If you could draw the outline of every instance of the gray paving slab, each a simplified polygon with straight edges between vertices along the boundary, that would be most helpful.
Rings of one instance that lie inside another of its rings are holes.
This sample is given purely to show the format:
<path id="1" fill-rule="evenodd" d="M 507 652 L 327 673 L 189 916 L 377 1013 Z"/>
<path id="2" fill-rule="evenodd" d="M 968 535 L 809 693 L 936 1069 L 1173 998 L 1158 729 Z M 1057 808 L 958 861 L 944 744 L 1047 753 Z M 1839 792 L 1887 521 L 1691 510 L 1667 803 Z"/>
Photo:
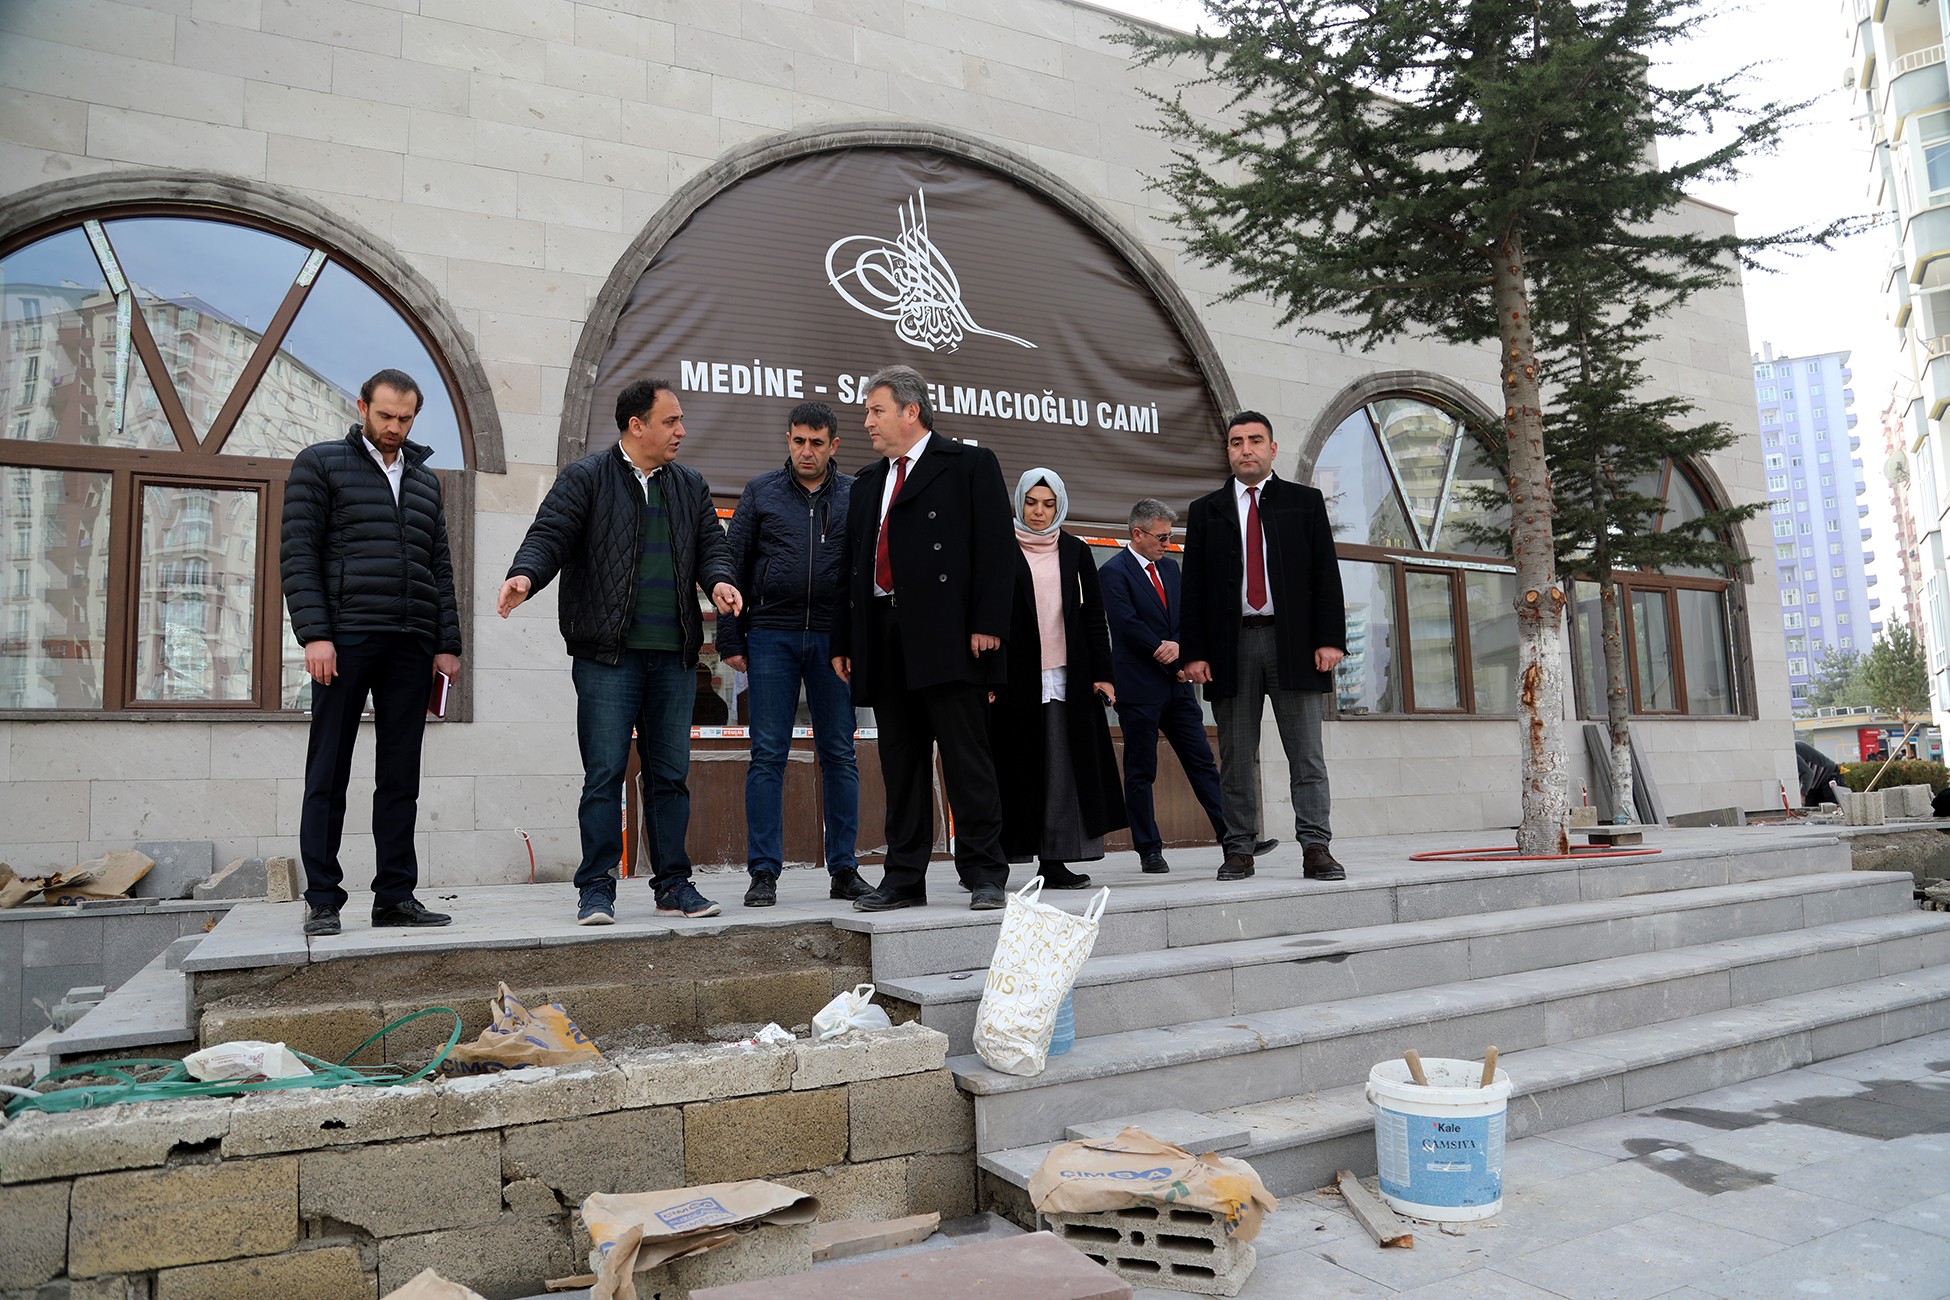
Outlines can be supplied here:
<path id="1" fill-rule="evenodd" d="M 1799 1244 L 1878 1216 L 1871 1208 L 1770 1183 L 1726 1192 L 1682 1208 L 1681 1213 L 1787 1245 Z"/>
<path id="2" fill-rule="evenodd" d="M 1950 1193 L 1916 1203 L 1901 1209 L 1876 1216 L 1885 1222 L 1950 1238 Z"/>
<path id="3" fill-rule="evenodd" d="M 1805 1165 L 1780 1175 L 1778 1182 L 1790 1186 L 1891 1212 L 1913 1202 L 1950 1192 L 1950 1135 L 1890 1139 L 1879 1149 L 1862 1149 L 1843 1156 Z"/>
<path id="4" fill-rule="evenodd" d="M 1648 1300 L 1681 1285 L 1697 1284 L 1703 1263 L 1753 1270 L 1770 1256 L 1785 1253 L 1777 1242 L 1674 1212 L 1639 1217 L 1593 1234 L 1545 1247 L 1499 1264 L 1501 1271 L 1570 1300 Z M 1770 1294 L 1793 1293 L 1782 1287 Z"/>
<path id="5" fill-rule="evenodd" d="M 1783 1295 L 1810 1294 L 1807 1278 L 1846 1279 L 1845 1287 L 1830 1294 L 1889 1300 L 1940 1300 L 1950 1289 L 1950 1239 L 1873 1219 L 1703 1278 L 1695 1277 L 1690 1284 L 1710 1296 L 1731 1300 L 1775 1300 Z"/>

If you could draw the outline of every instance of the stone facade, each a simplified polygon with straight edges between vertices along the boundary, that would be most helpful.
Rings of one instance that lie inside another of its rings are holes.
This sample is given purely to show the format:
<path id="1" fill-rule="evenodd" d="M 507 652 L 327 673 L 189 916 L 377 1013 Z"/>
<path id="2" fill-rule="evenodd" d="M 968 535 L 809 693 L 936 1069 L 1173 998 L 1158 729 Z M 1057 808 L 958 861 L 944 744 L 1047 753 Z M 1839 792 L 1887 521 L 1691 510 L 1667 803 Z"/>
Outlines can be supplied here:
<path id="1" fill-rule="evenodd" d="M 769 1178 L 819 1196 L 822 1220 L 974 1211 L 973 1109 L 944 1067 L 946 1036 L 915 1024 L 821 1043 L 697 1046 L 619 1055 L 599 1065 L 370 1090 L 350 1089 L 121 1106 L 71 1115 L 32 1114 L 0 1127 L 0 1209 L 9 1227 L 0 1244 L 0 1300 L 26 1300 L 51 1280 L 121 1284 L 161 1297 L 297 1296 L 373 1298 L 430 1266 L 491 1298 L 537 1294 L 547 1279 L 585 1272 L 589 1243 L 574 1210 L 589 1193 L 646 1191 L 744 1178 Z"/>
<path id="2" fill-rule="evenodd" d="M 836 127 L 941 128 L 1042 168 L 1088 199 L 1175 279 L 1219 353 L 1238 399 L 1277 421 L 1284 474 L 1310 466 L 1345 401 L 1384 374 L 1417 376 L 1497 410 L 1494 351 L 1406 338 L 1361 354 L 1282 327 L 1267 301 L 1219 302 L 1227 275 L 1180 258 L 1168 212 L 1148 182 L 1168 157 L 1143 92 L 1169 89 L 1174 73 L 1135 68 L 1115 43 L 1116 18 L 1073 0 L 669 0 L 618 6 L 572 0 L 425 0 L 410 8 L 351 0 L 85 0 L 0 6 L 0 231 L 13 195 L 106 174 L 157 178 L 215 172 L 258 205 L 288 198 L 295 225 L 322 210 L 422 278 L 462 344 L 455 364 L 485 376 L 488 391 L 463 395 L 499 436 L 472 479 L 471 619 L 463 675 L 472 721 L 429 729 L 418 844 L 427 884 L 523 880 L 528 862 L 516 826 L 530 833 L 542 878 L 565 880 L 574 867 L 580 766 L 573 731 L 573 694 L 550 590 L 500 621 L 490 597 L 556 469 L 583 328 L 620 259 L 685 184 L 732 153 L 787 132 Z M 295 853 L 305 735 L 303 721 L 0 720 L 0 854 L 23 870 L 66 864 L 143 838 L 213 838 L 220 859 Z M 1518 730 L 1508 721 L 1362 719 L 1327 724 L 1341 835 L 1505 827 L 1518 817 Z M 1746 602 L 1735 584 L 1735 658 L 1747 665 L 1752 718 L 1645 723 L 1643 738 L 1668 808 L 1775 805 L 1778 780 L 1794 781 L 1778 609 L 1772 599 Z M 1733 501 L 1764 493 L 1740 292 L 1704 295 L 1667 324 L 1647 371 L 1744 436 L 1707 467 Z M 1269 832 L 1287 825 L 1285 761 L 1269 730 L 1264 774 Z M 1775 570 L 1764 519 L 1753 526 L 1751 583 L 1771 594 Z M 1709 233 L 1732 229 L 1733 214 L 1693 203 L 1674 220 Z M 351 879 L 370 870 L 371 842 L 355 814 L 345 860 Z M 355 810 L 368 803 L 371 769 L 362 761 L 349 798 Z"/>

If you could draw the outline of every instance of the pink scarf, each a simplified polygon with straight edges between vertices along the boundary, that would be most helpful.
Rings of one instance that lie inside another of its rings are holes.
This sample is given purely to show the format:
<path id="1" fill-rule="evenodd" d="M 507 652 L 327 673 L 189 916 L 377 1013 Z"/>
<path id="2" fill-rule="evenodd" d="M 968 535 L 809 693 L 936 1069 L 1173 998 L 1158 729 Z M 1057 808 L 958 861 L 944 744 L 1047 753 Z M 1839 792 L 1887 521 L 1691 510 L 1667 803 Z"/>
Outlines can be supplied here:
<path id="1" fill-rule="evenodd" d="M 1041 652 L 1040 668 L 1046 669 L 1066 667 L 1067 651 L 1064 624 L 1061 567 L 1058 549 L 1060 529 L 1044 534 L 1032 533 L 1017 525 L 1016 535 L 1029 567 L 1034 591 Z"/>

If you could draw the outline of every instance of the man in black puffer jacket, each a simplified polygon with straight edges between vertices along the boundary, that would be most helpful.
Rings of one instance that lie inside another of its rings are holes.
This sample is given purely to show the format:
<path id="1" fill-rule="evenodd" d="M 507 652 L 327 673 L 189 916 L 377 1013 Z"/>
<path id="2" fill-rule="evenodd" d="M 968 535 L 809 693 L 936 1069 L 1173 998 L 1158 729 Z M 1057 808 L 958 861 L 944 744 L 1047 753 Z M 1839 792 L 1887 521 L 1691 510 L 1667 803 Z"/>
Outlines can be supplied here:
<path id="1" fill-rule="evenodd" d="M 848 686 L 832 671 L 829 633 L 843 594 L 847 517 L 852 479 L 833 463 L 839 437 L 835 413 L 823 403 L 805 401 L 789 412 L 787 465 L 749 481 L 730 523 L 729 534 L 734 583 L 749 596 L 748 609 L 739 617 L 720 621 L 717 648 L 724 663 L 748 676 L 751 717 L 751 758 L 745 790 L 750 884 L 743 903 L 749 907 L 773 906 L 783 861 L 783 802 L 785 773 L 797 704 L 803 683 L 820 767 L 825 851 L 830 897 L 849 901 L 870 891 L 857 864 L 858 780 L 854 741 L 855 716 Z"/>
<path id="2" fill-rule="evenodd" d="M 615 405 L 620 443 L 571 463 L 559 473 L 512 563 L 496 604 L 502 618 L 561 574 L 557 618 L 570 655 L 578 699 L 577 730 L 586 775 L 578 811 L 582 856 L 575 878 L 580 925 L 613 924 L 616 875 L 622 851 L 621 793 L 634 728 L 641 761 L 656 911 L 661 916 L 708 917 L 720 911 L 693 886 L 687 849 L 689 733 L 702 622 L 694 592 L 706 589 L 721 615 L 739 613 L 743 602 L 732 580 L 727 544 L 703 476 L 674 462 L 684 435 L 681 408 L 672 384 L 644 379 L 625 386 Z"/>
<path id="3" fill-rule="evenodd" d="M 372 922 L 378 927 L 447 925 L 451 917 L 426 910 L 413 896 L 418 878 L 414 839 L 425 716 L 436 672 L 457 675 L 462 642 L 439 479 L 424 465 L 433 449 L 406 439 L 424 399 L 416 382 L 402 371 L 387 369 L 365 382 L 357 407 L 361 420 L 342 441 L 309 446 L 294 459 L 282 509 L 280 554 L 282 589 L 314 688 L 299 839 L 307 880 L 306 935 L 337 935 L 345 900 L 339 854 L 353 754 L 368 694 L 373 702 L 376 753 L 372 823 L 376 862 Z"/>

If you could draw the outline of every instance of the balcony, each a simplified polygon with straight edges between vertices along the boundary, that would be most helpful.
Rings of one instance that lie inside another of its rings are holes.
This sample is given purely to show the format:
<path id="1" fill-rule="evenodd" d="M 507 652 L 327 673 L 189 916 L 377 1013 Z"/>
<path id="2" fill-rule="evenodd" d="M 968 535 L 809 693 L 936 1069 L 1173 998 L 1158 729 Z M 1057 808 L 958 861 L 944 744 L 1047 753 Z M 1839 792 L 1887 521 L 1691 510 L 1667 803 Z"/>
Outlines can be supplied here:
<path id="1" fill-rule="evenodd" d="M 1866 528 L 1860 529 L 1860 540 L 1867 541 L 1873 537 L 1872 529 Z"/>
<path id="2" fill-rule="evenodd" d="M 1946 409 L 1950 409 L 1950 353 L 1931 355 L 1926 366 L 1923 388 L 1925 396 L 1929 404 L 1929 419 L 1933 421 L 1942 418 Z"/>
<path id="3" fill-rule="evenodd" d="M 1904 230 L 1904 247 L 1909 266 L 1909 279 L 1912 286 L 1922 284 L 1931 265 L 1938 260 L 1950 256 L 1950 207 L 1938 206 L 1917 211 L 1909 219 Z"/>
<path id="4" fill-rule="evenodd" d="M 1882 113 L 1902 118 L 1923 109 L 1941 104 L 1950 98 L 1950 76 L 1946 76 L 1944 46 L 1940 43 L 1899 56 L 1891 62 L 1880 105 Z"/>
<path id="5" fill-rule="evenodd" d="M 1872 562 L 1875 558 L 1875 552 L 1871 550 L 1864 550 L 1862 558 L 1865 565 Z"/>
<path id="6" fill-rule="evenodd" d="M 1870 512 L 1870 507 L 1866 504 L 1860 504 L 1858 507 L 1858 518 L 1867 518 Z"/>
<path id="7" fill-rule="evenodd" d="M 1860 450 L 1860 436 L 1851 434 L 1849 438 L 1849 450 L 1852 452 Z"/>

